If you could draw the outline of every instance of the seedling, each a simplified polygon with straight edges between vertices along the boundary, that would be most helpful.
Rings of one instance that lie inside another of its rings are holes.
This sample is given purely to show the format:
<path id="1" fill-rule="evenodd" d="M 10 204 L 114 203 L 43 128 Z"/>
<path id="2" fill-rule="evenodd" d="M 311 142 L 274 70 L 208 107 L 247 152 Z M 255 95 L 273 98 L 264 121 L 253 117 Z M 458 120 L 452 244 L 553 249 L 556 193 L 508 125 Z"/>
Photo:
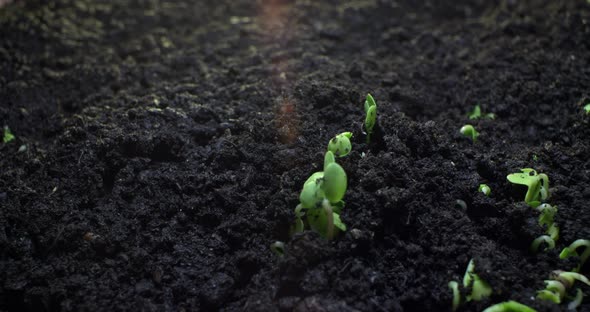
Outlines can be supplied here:
<path id="1" fill-rule="evenodd" d="M 364 128 L 366 132 L 367 138 L 367 144 L 370 143 L 370 139 L 373 132 L 377 117 L 377 106 L 375 101 L 371 95 L 367 94 L 365 103 L 364 104 L 364 108 L 366 115 L 364 124 Z"/>
<path id="2" fill-rule="evenodd" d="M 486 196 L 489 196 L 491 192 L 491 188 L 488 185 L 484 184 L 480 184 L 478 190 L 478 191 L 482 193 Z"/>
<path id="3" fill-rule="evenodd" d="M 539 223 L 540 226 L 547 226 L 548 229 L 555 226 L 554 223 L 554 217 L 557 211 L 556 207 L 549 204 L 542 204 L 538 206 L 537 205 L 536 210 L 540 212 Z"/>
<path id="4" fill-rule="evenodd" d="M 574 298 L 568 305 L 568 310 L 573 311 L 575 311 L 579 305 L 581 305 L 584 296 L 582 290 L 579 288 L 576 289 L 576 294 Z"/>
<path id="5" fill-rule="evenodd" d="M 536 207 L 540 205 L 542 200 L 543 201 L 549 198 L 549 180 L 547 174 L 539 174 L 533 169 L 529 168 L 520 169 L 522 173 L 512 173 L 507 176 L 508 181 L 514 184 L 523 185 L 527 186 L 528 189 L 524 199 L 527 204 L 532 207 Z"/>
<path id="6" fill-rule="evenodd" d="M 340 212 L 344 205 L 343 198 L 347 188 L 347 177 L 345 171 L 340 165 L 336 163 L 333 152 L 329 151 L 325 153 L 324 162 L 324 171 L 312 174 L 306 181 L 300 194 L 300 204 L 295 208 L 296 222 L 294 228 L 294 232 L 300 232 L 304 230 L 305 224 L 302 218 L 305 216 L 310 228 L 329 240 L 333 238 L 335 229 L 334 227 L 342 231 L 346 231 L 346 226 L 340 219 Z"/>
<path id="7" fill-rule="evenodd" d="M 8 126 L 4 126 L 3 139 L 3 143 L 5 143 L 5 144 L 15 139 L 15 137 L 10 130 Z"/>
<path id="8" fill-rule="evenodd" d="M 546 288 L 537 292 L 537 298 L 550 301 L 556 304 L 560 304 L 567 294 L 567 290 L 573 287 L 575 281 L 579 281 L 589 286 L 590 286 L 590 281 L 585 276 L 575 272 L 566 272 L 558 270 L 551 273 L 551 280 L 545 280 Z M 571 305 L 580 304 L 576 301 L 581 301 L 581 298 L 578 298 L 578 294 Z M 578 293 L 582 290 L 577 290 Z"/>
<path id="9" fill-rule="evenodd" d="M 270 245 L 271 250 L 276 254 L 279 256 L 283 256 L 284 254 L 285 247 L 284 243 L 279 241 L 276 241 Z"/>
<path id="10" fill-rule="evenodd" d="M 467 302 L 472 300 L 479 301 L 485 298 L 490 296 L 492 292 L 492 288 L 490 287 L 488 283 L 481 279 L 478 275 L 474 273 L 475 265 L 472 258 L 469 263 L 463 279 L 463 287 L 467 289 L 470 285 L 472 289 L 471 294 L 466 297 Z"/>
<path id="11" fill-rule="evenodd" d="M 452 311 L 456 311 L 458 308 L 460 304 L 461 299 L 460 297 L 459 284 L 455 281 L 451 281 L 448 283 L 448 287 L 452 290 L 453 294 L 452 305 Z"/>
<path id="12" fill-rule="evenodd" d="M 584 108 L 585 113 L 588 115 L 590 114 L 590 103 L 589 103 L 585 105 Z"/>
<path id="13" fill-rule="evenodd" d="M 514 301 L 506 301 L 508 302 L 504 302 L 496 304 L 485 309 L 483 312 L 536 312 L 536 310 L 518 302 Z"/>
<path id="14" fill-rule="evenodd" d="M 473 259 L 471 259 L 468 265 L 465 273 L 463 279 L 463 288 L 467 289 L 471 287 L 471 293 L 466 296 L 466 302 L 475 301 L 479 301 L 486 298 L 490 296 L 492 292 L 492 289 L 489 284 L 482 279 L 476 274 L 474 273 L 475 265 Z M 458 289 L 458 284 L 455 280 L 448 283 L 449 288 L 453 291 L 453 295 L 452 308 L 454 312 L 457 309 L 461 301 L 459 287 Z"/>
<path id="15" fill-rule="evenodd" d="M 477 141 L 477 136 L 478 138 L 479 134 L 472 125 L 466 124 L 468 125 L 464 125 L 460 130 L 460 133 L 467 137 L 471 138 L 474 143 Z"/>
<path id="16" fill-rule="evenodd" d="M 352 136 L 352 132 L 344 132 L 337 135 L 330 140 L 328 146 L 328 151 L 331 151 L 335 156 L 339 157 L 343 157 L 349 154 L 351 150 L 351 144 L 350 139 Z"/>
<path id="17" fill-rule="evenodd" d="M 475 105 L 475 106 L 472 112 L 469 113 L 468 117 L 473 120 L 482 118 L 484 119 L 488 119 L 492 120 L 495 119 L 496 115 L 492 113 L 482 114 L 481 110 L 480 105 Z"/>
<path id="18" fill-rule="evenodd" d="M 559 256 L 561 260 L 573 256 L 579 257 L 580 261 L 579 266 L 572 271 L 577 272 L 582 268 L 586 261 L 590 256 L 590 240 L 582 239 L 578 239 L 571 244 L 567 247 L 563 249 Z M 580 255 L 576 250 L 580 248 L 584 248 L 583 252 Z"/>
<path id="19" fill-rule="evenodd" d="M 538 252 L 539 248 L 542 243 L 546 243 L 547 244 L 547 248 L 545 249 L 553 249 L 555 246 L 555 241 L 548 235 L 542 235 L 535 239 L 531 245 L 530 250 L 534 253 Z"/>

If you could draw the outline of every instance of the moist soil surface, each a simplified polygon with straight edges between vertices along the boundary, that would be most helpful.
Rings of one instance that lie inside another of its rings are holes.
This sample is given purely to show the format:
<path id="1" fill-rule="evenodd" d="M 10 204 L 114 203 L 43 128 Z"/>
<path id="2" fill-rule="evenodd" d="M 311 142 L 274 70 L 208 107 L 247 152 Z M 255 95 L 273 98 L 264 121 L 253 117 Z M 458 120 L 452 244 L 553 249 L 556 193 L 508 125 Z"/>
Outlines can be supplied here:
<path id="1" fill-rule="evenodd" d="M 461 281 L 470 258 L 475 260 L 475 272 L 494 289 L 490 297 L 480 301 L 462 302 L 460 311 L 478 311 L 501 301 L 515 300 L 541 311 L 565 311 L 570 298 L 560 305 L 534 298 L 553 270 L 572 270 L 579 258 L 559 259 L 559 251 L 578 238 L 590 238 L 590 118 L 582 108 L 590 99 L 590 5 L 585 1 L 404 1 L 359 0 L 351 1 L 260 0 L 176 1 L 31 1 L 0 1 L 0 126 L 8 126 L 17 138 L 0 146 L 0 311 L 450 311 L 452 295 L 448 281 Z M 346 170 L 349 184 L 341 217 L 349 229 L 330 242 L 311 231 L 289 235 L 302 184 L 313 172 L 321 170 L 327 143 L 337 132 L 352 131 L 353 152 L 337 161 Z M 539 213 L 523 202 L 525 191 L 507 182 L 506 175 L 530 167 L 550 176 L 550 204 L 559 208 L 554 220 L 561 230 L 554 249 L 531 253 L 531 241 L 547 232 L 538 222 Z M 378 126 L 369 145 L 362 131 L 365 93 L 372 93 L 378 104 Z M 469 122 L 481 133 L 475 143 L 460 134 L 459 129 Z M 470 120 L 467 116 L 476 104 L 497 118 Z M 277 256 L 268 246 L 275 241 L 285 242 L 285 255 Z M 492 189 L 488 198 L 477 189 L 482 182 Z M 588 300 L 578 310 L 590 311 Z M 580 271 L 590 275 L 590 264 Z M 460 287 L 464 298 L 471 290 Z"/>

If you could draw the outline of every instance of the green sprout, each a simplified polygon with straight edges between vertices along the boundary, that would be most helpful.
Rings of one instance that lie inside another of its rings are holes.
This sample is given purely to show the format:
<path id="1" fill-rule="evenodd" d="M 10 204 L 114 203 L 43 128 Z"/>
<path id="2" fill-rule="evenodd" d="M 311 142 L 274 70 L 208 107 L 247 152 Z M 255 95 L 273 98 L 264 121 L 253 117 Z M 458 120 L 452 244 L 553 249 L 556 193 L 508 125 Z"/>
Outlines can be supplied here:
<path id="1" fill-rule="evenodd" d="M 547 250 L 555 248 L 555 243 L 559 237 L 559 227 L 554 222 L 554 217 L 557 211 L 557 208 L 548 204 L 539 204 L 535 209 L 540 212 L 540 214 L 538 222 L 540 226 L 547 228 L 546 233 L 548 235 L 543 235 L 536 238 L 531 245 L 530 249 L 534 253 L 538 252 L 540 245 L 543 243 L 547 244 Z"/>
<path id="2" fill-rule="evenodd" d="M 482 118 L 484 119 L 488 119 L 492 120 L 496 118 L 495 114 L 492 113 L 482 114 L 481 110 L 480 105 L 475 105 L 473 111 L 469 113 L 468 117 L 473 120 Z"/>
<path id="3" fill-rule="evenodd" d="M 451 281 L 448 283 L 448 287 L 452 290 L 453 294 L 452 305 L 452 310 L 453 312 L 457 310 L 460 304 L 461 299 L 460 294 L 458 283 L 455 281 Z"/>
<path id="4" fill-rule="evenodd" d="M 568 305 L 568 310 L 573 311 L 575 311 L 579 305 L 581 305 L 584 296 L 582 290 L 579 288 L 576 289 L 576 294 L 574 298 Z"/>
<path id="5" fill-rule="evenodd" d="M 460 129 L 460 133 L 467 137 L 471 138 L 473 142 L 476 142 L 479 135 L 479 134 L 472 125 L 466 124 Z"/>
<path id="6" fill-rule="evenodd" d="M 489 196 L 491 192 L 491 188 L 488 185 L 484 184 L 480 184 L 478 190 L 478 191 L 482 193 L 486 196 Z"/>
<path id="7" fill-rule="evenodd" d="M 509 301 L 496 304 L 485 309 L 483 312 L 536 312 L 536 310 L 518 302 L 514 301 Z"/>
<path id="8" fill-rule="evenodd" d="M 575 272 L 566 272 L 558 270 L 551 273 L 551 280 L 545 280 L 546 288 L 537 292 L 537 298 L 543 300 L 550 301 L 556 304 L 560 304 L 566 296 L 567 290 L 573 287 L 575 281 L 579 281 L 589 286 L 590 286 L 590 281 L 585 276 Z M 579 291 L 573 302 L 570 305 L 578 306 L 582 299 L 580 298 Z M 581 297 L 583 297 L 582 293 Z"/>
<path id="9" fill-rule="evenodd" d="M 551 249 L 555 248 L 555 241 L 548 235 L 542 235 L 535 239 L 531 245 L 530 250 L 534 253 L 538 252 L 540 246 L 543 242 L 547 244 L 547 248 L 545 249 Z"/>
<path id="10" fill-rule="evenodd" d="M 586 261 L 590 256 L 590 240 L 582 239 L 578 239 L 571 244 L 567 247 L 565 247 L 559 255 L 560 259 L 564 259 L 573 256 L 579 257 L 580 261 L 579 266 L 572 271 L 579 272 L 581 268 L 582 268 Z M 584 248 L 583 253 L 579 254 L 576 250 L 582 247 Z"/>
<path id="11" fill-rule="evenodd" d="M 539 174 L 533 169 L 529 168 L 520 169 L 522 173 L 512 173 L 507 176 L 508 181 L 514 184 L 523 185 L 527 186 L 528 189 L 524 199 L 527 204 L 532 207 L 536 207 L 540 205 L 542 200 L 543 201 L 549 198 L 549 180 L 547 174 Z"/>
<path id="12" fill-rule="evenodd" d="M 344 132 L 337 135 L 330 140 L 328 146 L 328 151 L 331 151 L 335 156 L 339 157 L 343 157 L 349 154 L 351 150 L 351 144 L 350 139 L 352 136 L 352 132 Z"/>
<path id="13" fill-rule="evenodd" d="M 463 278 L 463 288 L 467 289 L 471 287 L 471 293 L 466 296 L 466 302 L 475 301 L 479 301 L 484 299 L 488 297 L 492 294 L 492 288 L 487 282 L 482 279 L 475 272 L 474 274 L 475 268 L 474 260 L 472 258 L 468 264 L 465 274 Z M 454 312 L 461 302 L 460 293 L 458 288 L 458 284 L 455 280 L 448 283 L 449 288 L 453 291 L 453 295 L 452 308 Z"/>
<path id="14" fill-rule="evenodd" d="M 547 226 L 548 229 L 555 226 L 554 223 L 554 217 L 557 212 L 557 208 L 548 204 L 542 204 L 538 206 L 535 209 L 540 212 L 539 223 L 540 226 Z"/>
<path id="15" fill-rule="evenodd" d="M 586 114 L 589 115 L 590 113 L 590 103 L 589 103 L 587 104 L 583 107 L 583 108 Z"/>
<path id="16" fill-rule="evenodd" d="M 279 256 L 283 256 L 285 251 L 285 245 L 284 243 L 279 241 L 276 241 L 270 245 L 271 250 L 276 254 Z"/>
<path id="17" fill-rule="evenodd" d="M 364 124 L 364 128 L 366 132 L 367 138 L 367 144 L 370 143 L 370 139 L 374 129 L 376 123 L 377 113 L 377 106 L 375 101 L 373 97 L 369 94 L 367 94 L 366 99 L 364 104 L 364 108 L 366 115 Z"/>
<path id="18" fill-rule="evenodd" d="M 473 259 L 471 259 L 464 275 L 463 282 L 463 287 L 467 288 L 471 286 L 472 289 L 471 294 L 466 297 L 467 302 L 472 300 L 479 301 L 485 298 L 490 296 L 492 292 L 492 288 L 490 287 L 488 283 L 481 279 L 478 275 L 474 273 L 475 269 L 475 264 Z"/>
<path id="19" fill-rule="evenodd" d="M 343 168 L 335 162 L 335 158 L 333 152 L 329 151 L 325 153 L 324 162 L 324 171 L 312 174 L 306 181 L 300 194 L 300 204 L 295 208 L 296 222 L 294 228 L 294 232 L 303 232 L 305 225 L 302 218 L 305 216 L 308 224 L 310 228 L 329 240 L 333 239 L 335 228 L 342 231 L 346 231 L 346 225 L 340 220 L 340 212 L 344 205 L 343 198 L 347 188 L 347 177 Z"/>
<path id="20" fill-rule="evenodd" d="M 7 143 L 14 140 L 15 138 L 15 137 L 11 131 L 8 126 L 4 126 L 3 141 L 3 143 Z"/>

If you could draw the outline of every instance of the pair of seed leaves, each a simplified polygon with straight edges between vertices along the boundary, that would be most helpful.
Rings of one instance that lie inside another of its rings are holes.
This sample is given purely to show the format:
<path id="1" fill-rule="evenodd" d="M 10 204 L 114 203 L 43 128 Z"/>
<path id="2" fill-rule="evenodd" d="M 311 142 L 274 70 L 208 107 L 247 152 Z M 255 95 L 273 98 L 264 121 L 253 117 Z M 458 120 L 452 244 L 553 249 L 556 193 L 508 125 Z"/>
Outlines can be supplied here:
<path id="1" fill-rule="evenodd" d="M 332 208 L 333 226 L 342 231 L 346 231 L 346 225 L 341 221 L 339 213 L 344 206 L 343 198 L 347 188 L 347 177 L 345 171 L 340 165 L 336 163 L 333 151 L 327 151 L 324 158 L 324 164 L 323 171 L 313 173 L 306 181 L 300 194 L 300 205 L 295 209 L 296 218 L 295 232 L 302 232 L 304 227 L 302 217 L 307 216 L 307 221 L 312 230 L 317 231 L 322 237 L 327 237 L 330 232 L 327 211 L 324 206 L 328 205 Z M 302 212 L 305 208 L 306 212 Z"/>
<path id="2" fill-rule="evenodd" d="M 367 133 L 367 144 L 370 140 L 370 137 L 373 132 L 373 129 L 376 123 L 377 106 L 375 101 L 373 97 L 369 94 L 367 94 L 366 99 L 364 104 L 364 108 L 366 115 L 364 124 L 365 130 Z"/>
<path id="3" fill-rule="evenodd" d="M 508 181 L 514 184 L 522 185 L 527 186 L 528 190 L 525 196 L 525 202 L 530 206 L 534 208 L 540 205 L 542 201 L 546 200 L 549 196 L 549 180 L 547 174 L 539 174 L 533 169 L 529 168 L 521 169 L 521 173 L 512 173 L 507 176 Z"/>

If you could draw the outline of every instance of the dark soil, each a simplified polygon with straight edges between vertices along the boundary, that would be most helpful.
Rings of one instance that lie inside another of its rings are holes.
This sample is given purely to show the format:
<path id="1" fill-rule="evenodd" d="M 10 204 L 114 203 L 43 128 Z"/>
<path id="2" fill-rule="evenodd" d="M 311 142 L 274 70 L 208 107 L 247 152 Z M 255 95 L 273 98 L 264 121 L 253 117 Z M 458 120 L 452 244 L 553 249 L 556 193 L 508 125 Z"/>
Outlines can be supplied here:
<path id="1" fill-rule="evenodd" d="M 514 299 L 542 311 L 566 310 L 567 303 L 558 306 L 533 299 L 553 269 L 571 270 L 577 259 L 558 260 L 559 251 L 578 238 L 590 238 L 590 118 L 581 107 L 590 101 L 590 5 L 584 0 L 550 1 L 421 1 L 356 0 L 352 1 L 227 0 L 182 2 L 167 0 L 99 1 L 81 0 L 45 1 L 14 1 L 0 8 L 0 126 L 8 125 L 18 139 L 0 146 L 0 311 L 450 311 L 451 295 L 447 282 L 461 279 L 470 258 L 475 258 L 476 272 L 494 288 L 491 298 L 462 305 L 461 311 L 479 311 L 494 303 Z M 288 236 L 302 183 L 321 166 L 329 138 L 346 130 L 354 133 L 352 154 L 338 160 L 350 177 L 342 218 L 349 230 L 329 243 L 312 232 Z M 538 213 L 523 203 L 524 193 L 506 181 L 506 175 L 526 166 L 547 174 L 552 182 L 550 203 L 557 206 L 561 235 L 554 250 L 532 255 L 529 243 L 545 231 L 537 223 Z M 364 96 L 370 91 L 378 102 L 379 130 L 368 146 L 361 131 Z M 478 103 L 497 119 L 469 121 L 466 114 Z M 475 145 L 457 131 L 470 122 L 482 133 Z M 268 245 L 278 239 L 286 243 L 285 257 L 274 256 Z M 481 182 L 493 189 L 490 198 L 476 191 Z M 467 203 L 466 210 L 455 205 L 459 198 Z M 588 299 L 579 310 L 590 311 Z M 590 264 L 581 271 L 590 276 Z"/>

